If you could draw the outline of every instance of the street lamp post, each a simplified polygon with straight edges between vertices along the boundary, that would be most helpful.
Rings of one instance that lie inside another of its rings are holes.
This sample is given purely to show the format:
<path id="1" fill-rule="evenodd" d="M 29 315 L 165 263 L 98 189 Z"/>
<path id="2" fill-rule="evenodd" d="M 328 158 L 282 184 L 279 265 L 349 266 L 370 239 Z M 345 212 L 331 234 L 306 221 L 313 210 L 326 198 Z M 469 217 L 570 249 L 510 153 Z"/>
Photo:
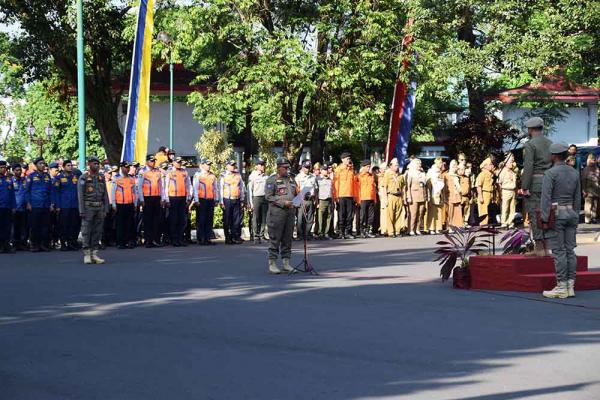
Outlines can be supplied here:
<path id="1" fill-rule="evenodd" d="M 169 51 L 169 59 L 170 81 L 170 99 L 169 108 L 170 112 L 169 129 L 169 148 L 173 150 L 174 134 L 173 130 L 174 114 L 173 110 L 174 104 L 174 75 L 173 52 L 173 41 L 170 35 L 166 32 L 163 31 L 158 34 L 157 39 L 168 47 Z"/>
<path id="2" fill-rule="evenodd" d="M 28 133 L 29 137 L 29 141 L 36 144 L 39 148 L 39 157 L 43 157 L 43 147 L 45 143 L 50 142 L 52 136 L 53 128 L 50 121 L 47 126 L 44 130 L 46 134 L 46 138 L 40 137 L 35 137 L 35 128 L 30 120 L 26 129 Z"/>
<path id="3" fill-rule="evenodd" d="M 77 74 L 78 78 L 77 87 L 78 109 L 78 127 L 79 165 L 85 165 L 86 155 L 85 113 L 85 88 L 84 57 L 83 21 L 83 0 L 77 0 Z"/>

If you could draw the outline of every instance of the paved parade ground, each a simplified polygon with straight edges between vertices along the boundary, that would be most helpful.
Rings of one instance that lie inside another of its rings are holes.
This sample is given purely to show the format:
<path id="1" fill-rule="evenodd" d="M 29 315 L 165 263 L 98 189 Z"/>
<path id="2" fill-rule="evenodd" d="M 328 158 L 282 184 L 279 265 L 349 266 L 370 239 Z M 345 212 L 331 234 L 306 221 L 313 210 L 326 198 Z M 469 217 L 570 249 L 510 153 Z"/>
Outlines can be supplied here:
<path id="1" fill-rule="evenodd" d="M 0 256 L 0 400 L 33 399 L 387 399 L 600 399 L 600 292 L 578 292 L 578 298 L 564 301 L 543 300 L 541 295 L 456 290 L 438 281 L 438 268 L 431 260 L 437 237 L 311 242 L 312 260 L 321 276 L 269 276 L 266 272 L 266 246 L 253 245 L 123 250 L 109 250 L 102 253 L 109 263 L 103 266 L 83 266 L 80 253 L 22 254 Z M 600 245 L 580 245 L 577 253 L 590 256 L 590 267 L 600 268 Z M 293 262 L 300 261 L 299 242 L 295 242 Z"/>

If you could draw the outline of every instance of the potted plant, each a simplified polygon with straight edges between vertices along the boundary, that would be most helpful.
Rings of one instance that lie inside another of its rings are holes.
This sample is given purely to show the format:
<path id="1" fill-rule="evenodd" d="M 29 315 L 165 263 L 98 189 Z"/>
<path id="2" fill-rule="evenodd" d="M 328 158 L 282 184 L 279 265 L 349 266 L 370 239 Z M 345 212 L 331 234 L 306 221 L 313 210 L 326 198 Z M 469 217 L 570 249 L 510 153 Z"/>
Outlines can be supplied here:
<path id="1" fill-rule="evenodd" d="M 442 281 L 447 281 L 452 273 L 453 278 L 453 287 L 458 288 L 466 289 L 470 288 L 469 259 L 470 255 L 478 255 L 482 252 L 488 250 L 491 244 L 490 237 L 493 233 L 493 229 L 485 227 L 476 227 L 464 228 L 452 227 L 454 234 L 445 234 L 445 239 L 436 243 L 441 247 L 434 252 L 438 255 L 435 261 L 439 262 L 441 268 L 440 273 Z"/>
<path id="2" fill-rule="evenodd" d="M 530 233 L 526 230 L 522 228 L 514 228 L 507 231 L 503 236 L 501 240 L 503 244 L 503 255 L 516 254 L 523 254 L 527 252 L 533 244 L 531 240 Z"/>

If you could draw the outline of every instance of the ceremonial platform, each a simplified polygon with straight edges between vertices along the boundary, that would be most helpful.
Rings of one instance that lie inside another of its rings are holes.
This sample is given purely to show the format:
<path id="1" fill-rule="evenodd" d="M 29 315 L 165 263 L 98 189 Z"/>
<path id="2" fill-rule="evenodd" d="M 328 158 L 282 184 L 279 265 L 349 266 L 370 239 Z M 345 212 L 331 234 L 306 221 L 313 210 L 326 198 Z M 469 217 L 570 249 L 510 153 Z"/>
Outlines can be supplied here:
<path id="1" fill-rule="evenodd" d="M 540 292 L 544 290 L 550 290 L 556 285 L 554 262 L 552 257 L 530 257 L 522 255 L 499 255 L 497 256 L 471 256 L 469 264 L 472 289 L 480 289 L 506 291 L 533 292 Z M 594 271 L 588 270 L 588 257 L 577 257 L 577 276 L 575 290 L 600 290 L 600 270 Z"/>

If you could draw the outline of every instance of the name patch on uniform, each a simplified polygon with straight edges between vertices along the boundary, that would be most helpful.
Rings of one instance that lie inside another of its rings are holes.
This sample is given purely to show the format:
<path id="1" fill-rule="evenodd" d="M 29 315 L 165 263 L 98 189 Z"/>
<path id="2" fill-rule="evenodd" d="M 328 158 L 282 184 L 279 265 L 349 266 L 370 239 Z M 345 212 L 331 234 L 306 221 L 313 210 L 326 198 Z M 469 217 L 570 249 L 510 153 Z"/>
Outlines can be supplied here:
<path id="1" fill-rule="evenodd" d="M 66 183 L 67 182 L 67 178 L 64 178 L 64 177 L 60 179 L 61 184 L 62 183 Z"/>

